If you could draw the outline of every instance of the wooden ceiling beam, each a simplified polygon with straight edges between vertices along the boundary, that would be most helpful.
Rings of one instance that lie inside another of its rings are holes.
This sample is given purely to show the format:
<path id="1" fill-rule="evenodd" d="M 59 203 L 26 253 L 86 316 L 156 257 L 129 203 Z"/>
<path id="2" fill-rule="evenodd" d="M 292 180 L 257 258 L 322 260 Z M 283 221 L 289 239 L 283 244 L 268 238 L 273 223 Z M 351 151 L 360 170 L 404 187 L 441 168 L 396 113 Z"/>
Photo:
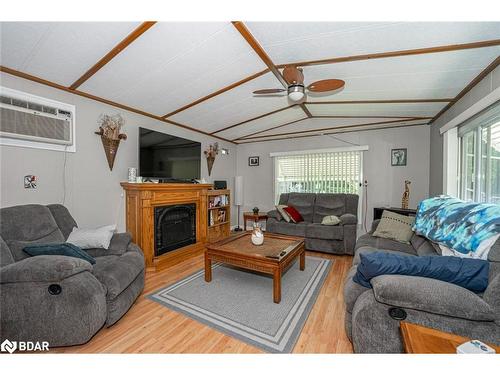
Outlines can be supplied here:
<path id="1" fill-rule="evenodd" d="M 372 125 L 382 125 L 386 124 L 399 123 L 413 121 L 417 121 L 420 119 L 410 118 L 409 119 L 401 120 L 382 121 L 376 122 L 372 122 L 360 124 L 339 126 L 333 127 L 328 127 L 315 129 L 311 129 L 292 132 L 282 133 L 271 135 L 269 135 L 253 136 L 254 137 L 246 136 L 238 140 L 249 139 L 253 139 L 266 138 L 272 136 L 284 136 L 298 134 L 327 131 L 348 128 L 354 128 Z M 267 131 L 271 129 L 265 130 Z"/>
<path id="2" fill-rule="evenodd" d="M 406 119 L 410 118 L 415 119 L 431 119 L 434 117 L 430 116 L 405 116 L 383 115 L 370 115 L 360 116 L 352 115 L 354 116 L 334 115 L 321 115 L 319 116 L 313 116 L 313 118 L 385 118 Z"/>
<path id="3" fill-rule="evenodd" d="M 119 43 L 109 52 L 104 56 L 69 87 L 71 90 L 75 90 L 91 77 L 104 66 L 133 42 L 153 26 L 157 21 L 148 21 L 144 22 Z"/>
<path id="4" fill-rule="evenodd" d="M 0 65 L 0 72 L 6 73 L 15 76 L 54 88 L 89 99 L 109 105 L 147 117 L 173 125 L 189 130 L 209 136 L 231 143 L 236 143 L 231 140 L 196 129 L 186 125 L 175 122 L 135 108 L 106 99 L 78 90 L 74 90 L 62 85 L 22 72 Z"/>
<path id="5" fill-rule="evenodd" d="M 250 119 L 235 124 L 218 130 L 211 133 L 212 135 L 233 128 L 258 119 L 277 113 L 286 110 L 295 106 L 296 105 L 290 105 L 292 106 L 288 106 L 269 112 L 265 113 Z"/>
<path id="6" fill-rule="evenodd" d="M 329 101 L 324 101 L 306 102 L 303 104 L 319 104 L 323 105 L 332 104 L 385 104 L 414 103 L 429 103 L 450 102 L 454 100 L 454 98 L 440 98 L 438 99 L 399 99 L 377 100 L 351 100 Z"/>
<path id="7" fill-rule="evenodd" d="M 283 86 L 286 90 L 288 87 L 288 83 L 283 76 L 269 56 L 244 24 L 243 22 L 239 21 L 233 21 L 232 23 L 234 26 L 251 47 L 257 54 L 279 81 Z M 312 117 L 312 115 L 304 104 L 299 104 L 299 105 L 303 111 L 308 117 Z"/>
<path id="8" fill-rule="evenodd" d="M 387 52 L 367 54 L 349 56 L 305 61 L 289 63 L 277 65 L 277 68 L 282 68 L 288 65 L 293 65 L 302 67 L 309 66 L 331 64 L 356 61 L 407 56 L 435 53 L 448 52 L 462 50 L 490 47 L 500 45 L 500 39 L 495 39 L 493 40 L 482 41 L 469 43 L 448 45 L 433 47 L 414 49 L 393 51 Z"/>
<path id="9" fill-rule="evenodd" d="M 458 101 L 463 97 L 475 86 L 500 64 L 500 55 L 490 64 L 477 76 L 457 95 L 452 101 L 439 112 L 434 116 L 430 122 L 430 124 L 434 123 L 435 121 L 449 109 Z"/>
<path id="10" fill-rule="evenodd" d="M 299 138 L 303 138 L 319 136 L 342 133 L 348 133 L 353 132 L 374 130 L 389 129 L 418 126 L 428 125 L 428 123 L 421 123 L 417 124 L 400 125 L 390 126 L 377 126 L 369 127 L 365 129 L 345 130 L 331 132 L 318 134 L 299 135 L 295 136 L 289 136 L 282 138 L 273 138 L 265 139 L 253 140 L 246 142 L 241 142 L 243 139 L 239 142 L 235 143 L 239 145 L 242 144 L 246 144 L 253 143 L 274 141 L 294 139 Z M 267 137 L 272 137 L 271 135 Z"/>
<path id="11" fill-rule="evenodd" d="M 292 121 L 276 126 L 264 130 L 260 130 L 235 139 L 232 140 L 234 141 L 240 140 L 242 139 L 265 132 L 279 128 L 296 123 L 304 120 L 309 118 L 310 117 L 305 117 L 300 119 Z"/>

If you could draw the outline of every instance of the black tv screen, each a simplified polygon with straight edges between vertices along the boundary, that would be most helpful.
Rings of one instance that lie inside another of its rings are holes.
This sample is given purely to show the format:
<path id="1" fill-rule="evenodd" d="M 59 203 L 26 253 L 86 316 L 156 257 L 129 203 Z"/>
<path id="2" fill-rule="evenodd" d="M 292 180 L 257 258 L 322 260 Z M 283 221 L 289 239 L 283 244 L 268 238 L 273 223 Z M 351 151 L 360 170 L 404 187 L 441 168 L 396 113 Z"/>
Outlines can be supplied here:
<path id="1" fill-rule="evenodd" d="M 155 178 L 182 181 L 189 181 L 193 179 L 200 179 L 201 147 L 201 143 L 144 128 L 139 128 L 139 176 L 150 178 Z"/>

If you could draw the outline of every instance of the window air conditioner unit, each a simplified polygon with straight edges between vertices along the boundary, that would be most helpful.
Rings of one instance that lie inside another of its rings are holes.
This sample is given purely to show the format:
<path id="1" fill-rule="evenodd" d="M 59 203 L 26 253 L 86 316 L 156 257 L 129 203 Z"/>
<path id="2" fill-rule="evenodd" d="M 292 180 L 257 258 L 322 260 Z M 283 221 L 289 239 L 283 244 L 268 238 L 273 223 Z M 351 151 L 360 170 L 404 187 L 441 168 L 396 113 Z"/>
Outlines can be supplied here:
<path id="1" fill-rule="evenodd" d="M 59 103 L 46 99 L 4 88 L 0 88 L 0 137 L 18 140 L 44 143 L 46 145 L 60 145 L 64 146 L 73 145 L 74 141 L 74 107 L 63 103 Z"/>

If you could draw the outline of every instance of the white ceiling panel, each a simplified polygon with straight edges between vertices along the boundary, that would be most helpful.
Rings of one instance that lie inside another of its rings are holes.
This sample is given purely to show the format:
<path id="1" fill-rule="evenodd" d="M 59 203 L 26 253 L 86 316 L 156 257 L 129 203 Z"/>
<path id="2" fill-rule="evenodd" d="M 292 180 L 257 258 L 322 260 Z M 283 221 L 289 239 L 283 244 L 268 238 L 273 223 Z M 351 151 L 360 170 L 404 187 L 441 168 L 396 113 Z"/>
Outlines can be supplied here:
<path id="1" fill-rule="evenodd" d="M 391 103 L 387 104 L 307 104 L 307 108 L 309 109 L 313 116 L 387 116 L 410 117 L 431 117 L 438 113 L 448 103 Z"/>
<path id="2" fill-rule="evenodd" d="M 377 53 L 400 50 L 432 47 L 436 46 L 474 42 L 500 38 L 500 22 L 437 22 L 387 23 L 336 23 L 296 22 L 283 23 L 271 22 L 252 22 L 247 24 L 252 33 L 265 49 L 275 64 L 280 64 L 303 61 L 364 54 Z"/>
<path id="3" fill-rule="evenodd" d="M 308 101 L 341 100 L 412 99 L 426 99 L 453 98 L 500 54 L 500 46 L 479 49 L 381 59 L 359 61 L 355 62 L 304 67 L 305 81 L 306 85 L 319 79 L 336 78 L 342 79 L 347 83 L 341 91 L 327 95 L 309 95 Z"/>
<path id="4" fill-rule="evenodd" d="M 157 24 L 104 67 L 80 88 L 85 91 L 159 115 L 163 115 L 266 68 L 264 64 L 230 23 L 164 23 Z"/>
<path id="5" fill-rule="evenodd" d="M 179 113 L 169 118 L 172 120 L 189 125 L 202 130 L 212 132 L 223 128 L 261 115 L 290 105 L 286 97 L 257 97 L 253 95 L 253 91 L 264 88 L 281 88 L 282 86 L 272 73 L 268 73 L 255 79 Z"/>
<path id="6" fill-rule="evenodd" d="M 221 132 L 216 134 L 228 139 L 235 139 L 262 130 L 275 126 L 304 118 L 306 116 L 300 107 L 295 106 L 288 109 L 243 124 Z"/>
<path id="7" fill-rule="evenodd" d="M 262 141 L 267 140 L 272 140 L 287 139 L 295 137 L 322 136 L 327 136 L 328 134 L 332 134 L 356 131 L 364 131 L 369 130 L 389 128 L 410 126 L 421 125 L 426 125 L 426 123 L 422 121 L 415 121 L 408 122 L 403 122 L 387 124 L 376 124 L 363 126 L 355 125 L 348 127 L 338 127 L 336 130 L 335 128 L 328 130 L 320 130 L 302 133 L 290 134 L 280 134 L 261 136 L 261 134 L 257 135 L 253 137 L 244 138 L 237 141 L 237 143 L 245 143 Z M 309 119 L 304 121 L 310 121 Z"/>
<path id="8" fill-rule="evenodd" d="M 1 22 L 1 65 L 67 86 L 71 85 L 75 81 L 138 26 L 139 22 Z"/>
<path id="9" fill-rule="evenodd" d="M 397 119 L 391 118 L 334 118 L 330 119 L 324 118 L 308 118 L 301 121 L 291 124 L 283 126 L 254 135 L 257 136 L 265 136 L 281 134 L 289 134 L 298 132 L 319 130 L 317 131 L 325 131 L 331 128 L 338 127 L 353 126 L 365 124 L 382 123 L 388 122 L 392 123 L 396 123 Z M 417 121 L 422 122 L 422 119 Z"/>

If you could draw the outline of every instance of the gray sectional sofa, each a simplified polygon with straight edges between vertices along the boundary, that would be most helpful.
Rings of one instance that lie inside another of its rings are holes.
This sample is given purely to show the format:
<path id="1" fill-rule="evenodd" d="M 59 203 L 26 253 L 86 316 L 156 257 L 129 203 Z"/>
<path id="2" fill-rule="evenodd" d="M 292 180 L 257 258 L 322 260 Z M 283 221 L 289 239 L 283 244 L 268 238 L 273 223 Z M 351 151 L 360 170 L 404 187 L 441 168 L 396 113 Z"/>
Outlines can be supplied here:
<path id="1" fill-rule="evenodd" d="M 266 230 L 275 233 L 304 237 L 306 249 L 338 254 L 353 254 L 356 237 L 357 223 L 358 195 L 351 194 L 288 193 L 280 195 L 279 205 L 290 205 L 296 208 L 303 217 L 304 221 L 296 224 L 292 222 L 288 223 L 283 219 L 277 210 L 268 211 L 268 219 L 266 223 Z M 334 215 L 339 217 L 341 221 L 340 225 L 333 226 L 321 225 L 322 218 L 329 215 Z"/>
<path id="2" fill-rule="evenodd" d="M 6 339 L 17 341 L 48 341 L 50 346 L 64 346 L 82 344 L 86 342 L 105 325 L 109 327 L 120 319 L 127 311 L 144 288 L 144 258 L 141 249 L 132 242 L 129 233 L 114 234 L 109 249 L 88 249 L 87 252 L 96 259 L 96 264 L 92 265 L 87 261 L 73 257 L 49 255 L 30 257 L 22 250 L 26 245 L 34 243 L 63 243 L 77 223 L 63 205 L 24 205 L 0 209 L 0 342 Z"/>
<path id="3" fill-rule="evenodd" d="M 352 267 L 345 280 L 344 297 L 346 308 L 345 320 L 346 332 L 353 344 L 356 353 L 403 353 L 403 348 L 398 317 L 410 322 L 495 344 L 500 346 L 500 239 L 491 249 L 488 258 L 490 263 L 489 284 L 484 293 L 476 294 L 459 286 L 434 279 L 413 276 L 393 275 L 384 275 L 372 279 L 373 290 L 363 287 L 352 280 L 360 260 L 360 254 L 377 251 L 394 252 L 408 256 L 440 256 L 433 244 L 425 238 L 414 234 L 409 245 L 387 239 L 377 238 L 372 235 L 378 225 L 379 219 L 373 222 L 371 232 L 359 237 L 356 244 Z"/>

